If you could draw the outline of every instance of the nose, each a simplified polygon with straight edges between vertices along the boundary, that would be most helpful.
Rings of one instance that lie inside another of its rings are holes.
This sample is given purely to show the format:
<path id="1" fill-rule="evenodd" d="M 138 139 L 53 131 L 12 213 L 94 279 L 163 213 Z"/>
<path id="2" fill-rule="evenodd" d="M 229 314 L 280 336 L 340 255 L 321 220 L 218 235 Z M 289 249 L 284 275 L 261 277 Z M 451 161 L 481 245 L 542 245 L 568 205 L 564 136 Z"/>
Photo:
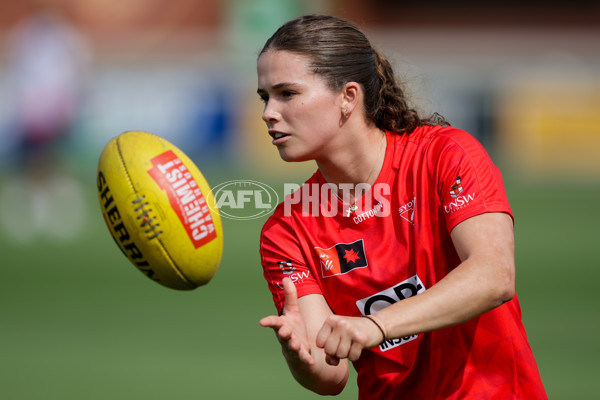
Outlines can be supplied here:
<path id="1" fill-rule="evenodd" d="M 281 119 L 281 115 L 276 111 L 274 106 L 272 102 L 271 103 L 270 101 L 265 104 L 262 116 L 262 118 L 268 125 L 272 125 L 273 123 L 278 121 Z"/>

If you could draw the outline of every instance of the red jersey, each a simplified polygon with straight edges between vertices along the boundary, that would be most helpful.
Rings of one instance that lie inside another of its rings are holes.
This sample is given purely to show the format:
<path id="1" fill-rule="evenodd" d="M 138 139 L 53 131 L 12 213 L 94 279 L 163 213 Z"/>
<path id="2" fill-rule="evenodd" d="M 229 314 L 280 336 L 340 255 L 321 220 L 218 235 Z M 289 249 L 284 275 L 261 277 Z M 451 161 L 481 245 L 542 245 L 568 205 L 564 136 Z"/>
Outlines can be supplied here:
<path id="1" fill-rule="evenodd" d="M 278 311 L 282 311 L 285 299 L 280 281 L 287 276 L 295 283 L 299 297 L 309 294 L 322 294 L 336 315 L 357 316 L 373 313 L 396 302 L 423 292 L 440 280 L 461 262 L 452 243 L 450 232 L 458 223 L 478 214 L 493 212 L 511 213 L 499 171 L 478 141 L 465 132 L 451 127 L 420 127 L 408 135 L 387 134 L 387 147 L 382 171 L 371 189 L 357 201 L 357 209 L 351 214 L 339 199 L 329 195 L 322 175 L 317 171 L 301 188 L 279 205 L 262 229 L 260 251 L 264 274 Z M 358 374 L 359 398 L 364 399 L 527 399 L 547 399 L 522 323 L 519 303 L 516 297 L 512 300 L 466 323 L 426 333 L 386 341 L 377 347 L 363 351 L 361 358 L 354 365 Z"/>

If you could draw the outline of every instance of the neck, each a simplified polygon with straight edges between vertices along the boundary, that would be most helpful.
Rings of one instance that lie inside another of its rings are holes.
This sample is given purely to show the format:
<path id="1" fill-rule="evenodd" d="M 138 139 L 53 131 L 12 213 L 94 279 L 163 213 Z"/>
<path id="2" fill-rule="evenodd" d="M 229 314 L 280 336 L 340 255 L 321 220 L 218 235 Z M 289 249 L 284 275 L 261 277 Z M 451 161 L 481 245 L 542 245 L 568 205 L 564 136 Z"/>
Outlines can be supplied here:
<path id="1" fill-rule="evenodd" d="M 374 128 L 363 131 L 361 135 L 355 138 L 349 137 L 343 150 L 334 153 L 325 159 L 317 160 L 317 164 L 321 173 L 326 181 L 332 186 L 332 189 L 337 196 L 340 185 L 347 185 L 352 188 L 349 190 L 350 196 L 349 200 L 350 204 L 354 204 L 359 195 L 354 189 L 358 184 L 365 184 L 370 187 L 374 184 L 382 168 L 385 157 L 386 142 L 385 137 L 385 133 L 378 129 Z"/>

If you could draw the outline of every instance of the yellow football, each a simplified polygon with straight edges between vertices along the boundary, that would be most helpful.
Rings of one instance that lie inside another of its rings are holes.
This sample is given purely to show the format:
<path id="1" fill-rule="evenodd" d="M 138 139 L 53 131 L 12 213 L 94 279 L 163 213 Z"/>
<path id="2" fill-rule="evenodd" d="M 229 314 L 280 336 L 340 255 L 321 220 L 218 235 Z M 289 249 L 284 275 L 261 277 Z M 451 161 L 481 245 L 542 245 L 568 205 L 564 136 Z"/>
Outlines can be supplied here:
<path id="1" fill-rule="evenodd" d="M 209 282 L 219 268 L 223 249 L 223 238 L 222 225 L 213 196 L 209 197 L 210 187 L 196 165 L 178 148 L 163 138 L 150 133 L 138 131 L 128 131 L 110 140 L 100 155 L 97 174 L 97 185 L 99 200 L 104 219 L 115 242 L 131 263 L 151 279 L 169 288 L 181 290 L 190 290 Z"/>

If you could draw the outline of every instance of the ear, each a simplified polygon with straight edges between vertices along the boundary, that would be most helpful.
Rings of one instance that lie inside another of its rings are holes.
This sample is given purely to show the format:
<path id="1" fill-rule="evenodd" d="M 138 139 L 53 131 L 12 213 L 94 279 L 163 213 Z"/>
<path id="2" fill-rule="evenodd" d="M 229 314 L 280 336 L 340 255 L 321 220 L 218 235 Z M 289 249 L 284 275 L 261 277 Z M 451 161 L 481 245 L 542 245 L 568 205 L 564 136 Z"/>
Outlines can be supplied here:
<path id="1" fill-rule="evenodd" d="M 342 91 L 342 101 L 341 108 L 346 110 L 347 114 L 350 115 L 355 110 L 359 103 L 359 100 L 361 96 L 361 86 L 356 82 L 353 81 L 346 83 Z"/>

